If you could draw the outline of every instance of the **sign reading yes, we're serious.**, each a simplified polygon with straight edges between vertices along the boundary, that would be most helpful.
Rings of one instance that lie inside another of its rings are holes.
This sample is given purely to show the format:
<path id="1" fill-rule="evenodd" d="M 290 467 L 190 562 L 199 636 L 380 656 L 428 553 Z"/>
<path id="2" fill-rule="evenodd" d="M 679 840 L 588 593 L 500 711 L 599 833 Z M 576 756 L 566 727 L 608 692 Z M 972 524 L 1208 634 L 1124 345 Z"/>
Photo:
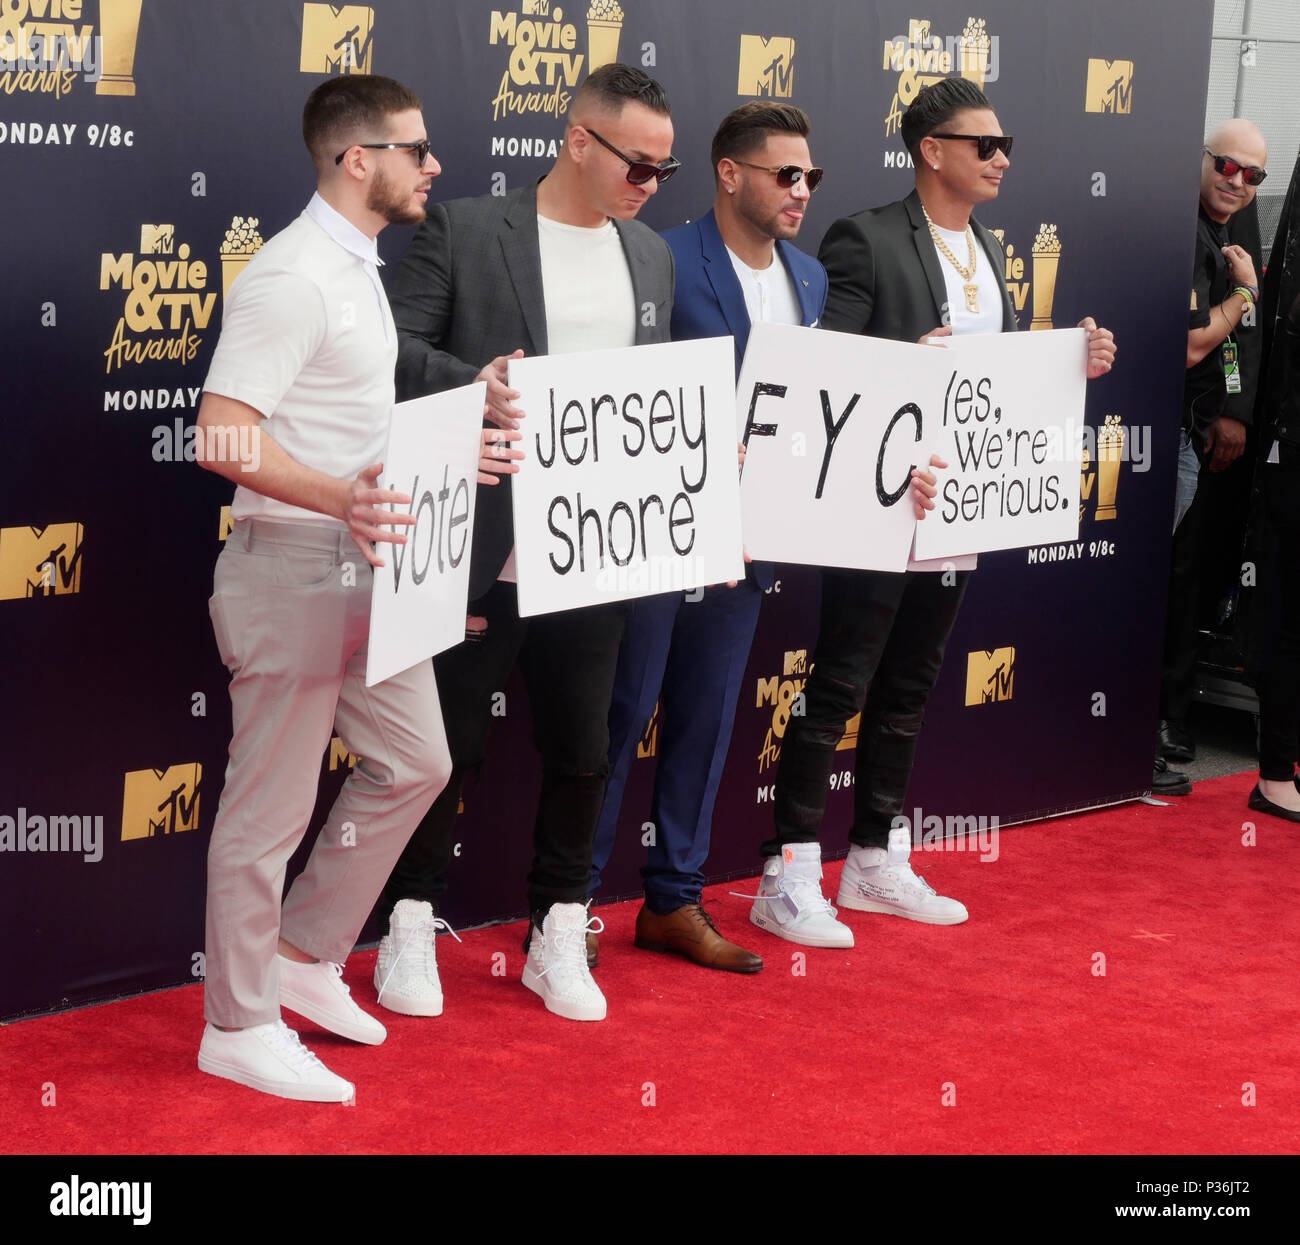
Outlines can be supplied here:
<path id="1" fill-rule="evenodd" d="M 730 337 L 512 360 L 509 384 L 518 391 L 525 457 L 511 482 L 520 616 L 527 616 L 740 579 L 744 576 L 734 418 L 734 353 Z"/>
<path id="2" fill-rule="evenodd" d="M 1084 417 L 1086 334 L 1082 329 L 941 339 L 944 345 L 922 345 L 819 330 L 761 324 L 752 331 L 737 390 L 738 428 L 747 450 L 742 492 L 745 544 L 750 556 L 767 560 L 883 571 L 903 571 L 910 555 L 926 560 L 1076 539 L 1081 450 L 1077 434 Z M 910 470 L 928 464 L 933 451 L 949 465 L 936 471 L 939 492 L 934 509 L 918 524 L 910 495 Z"/>
<path id="3" fill-rule="evenodd" d="M 375 547 L 386 565 L 374 568 L 366 684 L 370 687 L 458 643 L 464 638 L 480 439 L 486 385 L 480 381 L 464 387 L 399 403 L 393 411 L 381 485 L 411 496 L 410 506 L 390 507 L 414 515 L 416 523 L 393 528 L 407 537 L 403 544 L 380 542 Z"/>

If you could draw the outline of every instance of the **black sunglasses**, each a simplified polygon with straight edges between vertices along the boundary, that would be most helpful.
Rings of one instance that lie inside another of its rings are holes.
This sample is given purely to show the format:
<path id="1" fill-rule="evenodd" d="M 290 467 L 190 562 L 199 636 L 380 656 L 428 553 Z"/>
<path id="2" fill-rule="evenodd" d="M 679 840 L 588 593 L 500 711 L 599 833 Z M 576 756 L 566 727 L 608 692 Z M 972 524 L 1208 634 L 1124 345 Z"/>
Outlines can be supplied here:
<path id="1" fill-rule="evenodd" d="M 643 185 L 652 178 L 657 178 L 659 185 L 669 179 L 682 165 L 674 156 L 657 165 L 642 161 L 637 161 L 630 158 L 589 127 L 582 127 L 603 146 L 628 164 L 626 179 L 631 185 Z"/>
<path id="2" fill-rule="evenodd" d="M 1216 173 L 1229 178 L 1241 171 L 1245 185 L 1258 186 L 1267 178 L 1267 172 L 1262 168 L 1242 164 L 1227 157 L 1215 154 L 1206 146 L 1202 151 L 1211 156 Z"/>
<path id="3" fill-rule="evenodd" d="M 975 135 L 944 133 L 933 133 L 927 137 L 947 139 L 957 139 L 977 142 L 977 158 L 982 161 L 991 160 L 998 151 L 1009 157 L 1013 143 L 1013 136 L 999 135 Z"/>
<path id="4" fill-rule="evenodd" d="M 820 167 L 803 168 L 793 164 L 776 167 L 759 166 L 749 162 L 733 159 L 733 163 L 775 174 L 778 187 L 789 189 L 802 180 L 806 183 L 809 193 L 815 192 L 824 177 L 824 169 Z"/>
<path id="5" fill-rule="evenodd" d="M 410 142 L 352 144 L 367 149 L 385 150 L 392 149 L 410 149 L 416 156 L 418 165 L 422 166 L 429 154 L 430 145 L 427 139 Z M 334 158 L 336 165 L 340 164 L 343 158 L 351 147 Z"/>

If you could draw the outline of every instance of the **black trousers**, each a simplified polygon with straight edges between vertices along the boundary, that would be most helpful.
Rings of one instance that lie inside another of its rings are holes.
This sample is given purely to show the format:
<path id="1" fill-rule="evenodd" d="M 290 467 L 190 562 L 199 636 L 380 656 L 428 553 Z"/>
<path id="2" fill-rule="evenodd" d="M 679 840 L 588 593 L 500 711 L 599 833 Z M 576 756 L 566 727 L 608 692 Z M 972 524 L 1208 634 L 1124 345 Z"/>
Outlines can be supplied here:
<path id="1" fill-rule="evenodd" d="M 927 700 L 941 669 L 945 648 L 968 584 L 969 571 L 950 576 L 928 572 L 890 573 L 824 570 L 820 624 L 813 668 L 804 690 L 804 715 L 791 714 L 782 745 L 775 795 L 775 834 L 760 848 L 764 856 L 779 855 L 782 843 L 818 841 L 836 749 L 849 719 L 862 711 L 856 758 L 854 823 L 849 836 L 855 847 L 886 847 L 891 824 L 903 809 Z"/>
<path id="2" fill-rule="evenodd" d="M 1204 553 L 1209 467 L 1203 462 L 1194 500 L 1175 531 L 1172 543 L 1160 696 L 1160 718 L 1186 726 L 1193 700 L 1200 614 L 1201 568 Z"/>
<path id="3" fill-rule="evenodd" d="M 1284 443 L 1279 446 L 1279 462 L 1261 464 L 1259 505 L 1262 518 L 1258 583 L 1260 602 L 1259 664 L 1256 682 L 1260 707 L 1259 776 L 1272 781 L 1290 781 L 1295 773 L 1300 735 L 1300 448 Z"/>
<path id="4" fill-rule="evenodd" d="M 518 658 L 527 688 L 536 744 L 543 760 L 543 780 L 534 830 L 534 858 L 527 882 L 530 911 L 539 919 L 553 903 L 586 902 L 590 879 L 592 845 L 608 772 L 608 714 L 627 608 L 623 602 L 519 619 L 515 584 L 498 581 L 468 612 L 487 619 L 487 630 L 433 659 L 453 766 L 451 779 L 416 830 L 391 875 L 383 895 L 383 925 L 395 902 L 408 898 L 436 903 L 446 889 L 445 873 L 454 847 L 455 820 L 465 773 L 482 764 L 496 696 Z"/>

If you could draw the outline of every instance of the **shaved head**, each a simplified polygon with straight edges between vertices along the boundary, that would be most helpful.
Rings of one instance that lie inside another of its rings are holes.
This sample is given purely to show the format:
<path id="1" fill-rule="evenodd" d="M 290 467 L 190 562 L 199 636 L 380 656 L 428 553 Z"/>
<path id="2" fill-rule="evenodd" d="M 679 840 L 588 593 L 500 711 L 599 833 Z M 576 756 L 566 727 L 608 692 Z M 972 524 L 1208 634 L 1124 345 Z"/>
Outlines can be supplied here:
<path id="1" fill-rule="evenodd" d="M 1200 199 L 1206 214 L 1213 220 L 1222 223 L 1253 201 L 1257 186 L 1247 184 L 1240 167 L 1230 177 L 1217 172 L 1212 155 L 1203 152 L 1202 158 Z M 1263 134 L 1254 123 L 1244 118 L 1236 118 L 1218 124 L 1207 136 L 1204 145 L 1213 156 L 1223 157 L 1244 168 L 1266 168 L 1267 149 Z"/>

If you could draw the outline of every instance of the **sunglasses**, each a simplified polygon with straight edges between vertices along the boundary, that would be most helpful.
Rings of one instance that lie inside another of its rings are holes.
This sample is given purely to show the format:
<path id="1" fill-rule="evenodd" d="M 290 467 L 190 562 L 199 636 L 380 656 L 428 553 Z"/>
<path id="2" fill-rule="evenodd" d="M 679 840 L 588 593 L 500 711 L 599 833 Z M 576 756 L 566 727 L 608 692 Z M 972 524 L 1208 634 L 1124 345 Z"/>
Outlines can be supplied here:
<path id="1" fill-rule="evenodd" d="M 1215 154 L 1206 147 L 1202 151 L 1211 156 L 1216 174 L 1230 178 L 1241 172 L 1245 185 L 1258 186 L 1267 178 L 1267 172 L 1262 168 L 1242 164 L 1227 157 Z"/>
<path id="2" fill-rule="evenodd" d="M 366 143 L 352 145 L 368 149 L 382 150 L 395 149 L 410 149 L 416 156 L 418 165 L 422 166 L 429 155 L 430 145 L 427 139 L 410 142 L 380 143 Z M 347 152 L 346 150 L 334 158 L 336 165 L 340 164 Z"/>
<path id="3" fill-rule="evenodd" d="M 824 169 L 820 167 L 803 168 L 797 165 L 785 165 L 777 167 L 760 166 L 745 161 L 733 160 L 736 164 L 774 174 L 779 187 L 789 189 L 803 180 L 810 194 L 816 191 L 824 176 Z"/>
<path id="4" fill-rule="evenodd" d="M 941 133 L 934 133 L 927 137 L 973 141 L 977 144 L 977 156 L 980 161 L 990 161 L 998 151 L 1009 157 L 1013 143 L 1013 136 L 999 135 L 976 135 Z"/>
<path id="5" fill-rule="evenodd" d="M 660 185 L 670 178 L 681 166 L 681 162 L 674 157 L 670 157 L 658 165 L 632 159 L 615 147 L 596 132 L 588 127 L 582 127 L 599 143 L 622 160 L 629 166 L 626 175 L 627 182 L 633 185 L 642 185 L 655 177 Z"/>

